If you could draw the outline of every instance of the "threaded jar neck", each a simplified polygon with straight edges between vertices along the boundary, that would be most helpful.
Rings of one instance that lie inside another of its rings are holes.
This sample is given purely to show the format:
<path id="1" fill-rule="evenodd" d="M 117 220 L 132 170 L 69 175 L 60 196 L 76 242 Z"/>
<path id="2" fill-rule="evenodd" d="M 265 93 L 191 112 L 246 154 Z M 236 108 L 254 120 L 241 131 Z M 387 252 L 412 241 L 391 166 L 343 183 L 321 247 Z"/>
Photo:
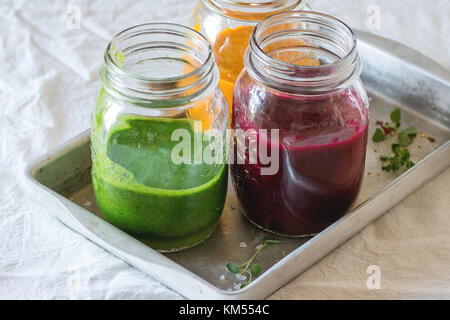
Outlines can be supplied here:
<path id="1" fill-rule="evenodd" d="M 281 12 L 297 9 L 301 9 L 306 5 L 306 0 L 252 0 L 248 1 L 244 0 L 203 0 L 205 4 L 210 6 L 218 13 L 233 19 L 249 21 L 260 21 L 271 15 Z"/>
<path id="2" fill-rule="evenodd" d="M 125 101 L 134 105 L 158 108 L 180 106 L 199 99 L 217 86 L 219 76 L 210 44 L 201 34 L 187 27 L 175 24 L 165 23 L 150 23 L 132 27 L 121 32 L 112 39 L 107 48 L 104 55 L 104 63 L 101 73 L 102 82 L 106 90 L 117 99 Z"/>
<path id="3" fill-rule="evenodd" d="M 321 13 L 301 11 L 290 11 L 274 15 L 260 22 L 253 31 L 244 61 L 245 66 L 249 74 L 257 80 L 282 91 L 300 94 L 320 94 L 332 92 L 348 87 L 361 73 L 361 61 L 358 53 L 356 37 L 350 28 L 338 19 Z"/>

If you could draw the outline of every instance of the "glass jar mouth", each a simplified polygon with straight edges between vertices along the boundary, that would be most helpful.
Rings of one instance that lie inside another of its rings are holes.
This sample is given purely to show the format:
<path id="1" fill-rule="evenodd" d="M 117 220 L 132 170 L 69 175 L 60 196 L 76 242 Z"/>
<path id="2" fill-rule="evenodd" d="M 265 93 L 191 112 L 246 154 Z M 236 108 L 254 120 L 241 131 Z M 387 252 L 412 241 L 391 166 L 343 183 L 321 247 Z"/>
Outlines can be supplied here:
<path id="1" fill-rule="evenodd" d="M 215 64 L 213 52 L 210 44 L 206 38 L 195 30 L 181 25 L 169 23 L 148 23 L 131 27 L 122 31 L 115 36 L 108 45 L 104 55 L 104 63 L 101 73 L 105 89 L 114 96 L 122 100 L 126 100 L 133 104 L 144 106 L 160 105 L 164 101 L 171 106 L 184 104 L 194 99 L 198 99 L 207 89 L 213 87 L 214 82 L 218 82 L 218 71 Z"/>
<path id="2" fill-rule="evenodd" d="M 251 21 L 258 22 L 266 18 L 271 15 L 281 12 L 288 11 L 305 5 L 308 0 L 252 0 L 248 1 L 242 0 L 202 0 L 207 4 L 208 4 L 214 8 L 216 12 L 229 18 L 242 21 Z"/>
<path id="3" fill-rule="evenodd" d="M 360 75 L 362 67 L 360 58 L 358 53 L 356 36 L 348 25 L 336 18 L 323 13 L 308 11 L 289 11 L 273 15 L 260 22 L 253 31 L 246 54 L 245 65 L 248 71 L 260 77 L 282 82 L 283 86 L 298 91 L 328 91 L 341 88 Z M 295 51 L 296 55 L 286 55 L 286 53 Z M 284 55 L 284 59 L 277 58 Z"/>

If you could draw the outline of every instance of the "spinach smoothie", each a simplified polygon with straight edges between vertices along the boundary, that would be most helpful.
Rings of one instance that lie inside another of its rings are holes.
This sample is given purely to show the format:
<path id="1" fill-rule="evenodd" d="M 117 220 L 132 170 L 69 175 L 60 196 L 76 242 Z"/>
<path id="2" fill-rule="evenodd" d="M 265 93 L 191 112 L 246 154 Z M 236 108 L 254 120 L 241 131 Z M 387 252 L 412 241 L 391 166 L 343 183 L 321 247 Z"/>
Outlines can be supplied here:
<path id="1" fill-rule="evenodd" d="M 224 159 L 221 164 L 193 164 L 175 164 L 171 158 L 172 150 L 180 141 L 171 141 L 172 132 L 177 129 L 184 129 L 190 133 L 192 149 L 194 151 L 194 140 L 202 133 L 194 130 L 193 121 L 188 118 L 164 118 L 140 116 L 118 112 L 103 90 L 99 97 L 92 124 L 92 178 L 97 204 L 107 221 L 152 247 L 161 251 L 170 251 L 190 247 L 202 241 L 211 235 L 216 228 L 223 209 L 227 188 L 227 167 Z M 202 150 L 208 145 L 203 141 Z"/>

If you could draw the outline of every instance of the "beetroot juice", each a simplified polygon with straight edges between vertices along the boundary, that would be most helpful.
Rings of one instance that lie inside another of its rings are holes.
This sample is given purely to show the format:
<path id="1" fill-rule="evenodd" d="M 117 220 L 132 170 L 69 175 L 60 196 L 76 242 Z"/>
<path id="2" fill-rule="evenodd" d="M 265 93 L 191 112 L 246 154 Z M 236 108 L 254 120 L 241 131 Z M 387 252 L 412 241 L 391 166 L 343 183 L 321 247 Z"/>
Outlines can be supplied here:
<path id="1" fill-rule="evenodd" d="M 246 143 L 236 140 L 233 154 L 235 159 L 231 167 L 233 181 L 243 214 L 251 221 L 262 229 L 282 235 L 295 236 L 307 236 L 317 234 L 344 215 L 357 197 L 363 177 L 368 132 L 368 98 L 360 80 L 361 64 L 354 34 L 345 24 L 334 18 L 323 14 L 311 12 L 289 12 L 275 15 L 263 21 L 255 28 L 244 61 L 245 68 L 235 85 L 233 103 L 233 129 L 247 132 L 258 143 Z M 270 174 L 261 170 L 273 165 L 277 161 L 276 169 Z M 268 157 L 260 150 L 270 150 Z M 267 158 L 273 159 L 268 165 Z"/>
<path id="2" fill-rule="evenodd" d="M 336 94 L 309 100 L 296 99 L 266 93 L 263 108 L 265 117 L 255 117 L 250 122 L 243 110 L 248 97 L 235 100 L 235 127 L 245 129 L 256 128 L 280 128 L 280 137 L 275 149 L 279 154 L 279 171 L 274 175 L 260 175 L 261 163 L 251 164 L 247 161 L 244 165 L 235 164 L 230 166 L 236 191 L 244 213 L 250 220 L 262 228 L 286 235 L 309 235 L 318 233 L 342 216 L 355 200 L 360 187 L 364 168 L 367 137 L 367 123 L 364 116 L 360 111 L 359 105 L 363 103 L 352 91 L 348 90 Z M 265 136 L 257 136 L 268 145 L 266 150 L 271 150 L 272 142 Z M 294 127 L 295 134 L 291 133 Z"/>

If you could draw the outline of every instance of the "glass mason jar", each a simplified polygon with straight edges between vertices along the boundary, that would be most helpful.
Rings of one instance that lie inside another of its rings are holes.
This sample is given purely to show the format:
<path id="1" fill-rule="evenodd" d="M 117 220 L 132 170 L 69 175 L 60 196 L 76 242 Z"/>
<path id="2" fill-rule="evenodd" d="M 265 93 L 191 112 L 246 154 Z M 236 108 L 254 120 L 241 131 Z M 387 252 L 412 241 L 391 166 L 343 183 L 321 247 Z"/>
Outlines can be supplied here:
<path id="1" fill-rule="evenodd" d="M 220 72 L 220 86 L 222 90 L 227 98 L 230 108 L 230 116 L 231 111 L 233 92 L 233 88 L 237 78 L 244 67 L 243 60 L 245 51 L 247 47 L 252 32 L 257 23 L 269 16 L 277 13 L 296 9 L 299 10 L 304 9 L 306 5 L 306 0 L 200 0 L 191 17 L 191 26 L 196 30 L 205 35 L 212 45 L 216 59 Z"/>
<path id="2" fill-rule="evenodd" d="M 292 11 L 272 16 L 261 22 L 254 30 L 244 60 L 245 68 L 237 81 L 234 92 L 233 128 L 246 132 L 245 138 L 253 138 L 256 142 L 241 150 L 234 148 L 235 163 L 231 167 L 233 181 L 243 214 L 260 228 L 282 235 L 293 236 L 310 236 L 318 233 L 344 215 L 358 195 L 364 171 L 368 125 L 368 98 L 360 79 L 361 63 L 354 34 L 344 23 L 328 15 L 312 12 Z M 257 144 L 257 158 L 251 156 Z M 271 157 L 264 156 L 265 149 Z"/>
<path id="3" fill-rule="evenodd" d="M 225 139 L 228 122 L 228 105 L 218 85 L 219 74 L 209 42 L 197 32 L 189 28 L 174 24 L 158 23 L 135 26 L 116 35 L 106 49 L 101 75 L 103 85 L 93 113 L 91 138 L 92 162 L 92 178 L 97 204 L 107 221 L 159 251 L 175 251 L 190 247 L 203 241 L 215 231 L 224 206 L 227 189 L 226 147 L 213 143 L 212 132 L 218 140 Z M 215 159 L 202 158 L 209 155 Z"/>

